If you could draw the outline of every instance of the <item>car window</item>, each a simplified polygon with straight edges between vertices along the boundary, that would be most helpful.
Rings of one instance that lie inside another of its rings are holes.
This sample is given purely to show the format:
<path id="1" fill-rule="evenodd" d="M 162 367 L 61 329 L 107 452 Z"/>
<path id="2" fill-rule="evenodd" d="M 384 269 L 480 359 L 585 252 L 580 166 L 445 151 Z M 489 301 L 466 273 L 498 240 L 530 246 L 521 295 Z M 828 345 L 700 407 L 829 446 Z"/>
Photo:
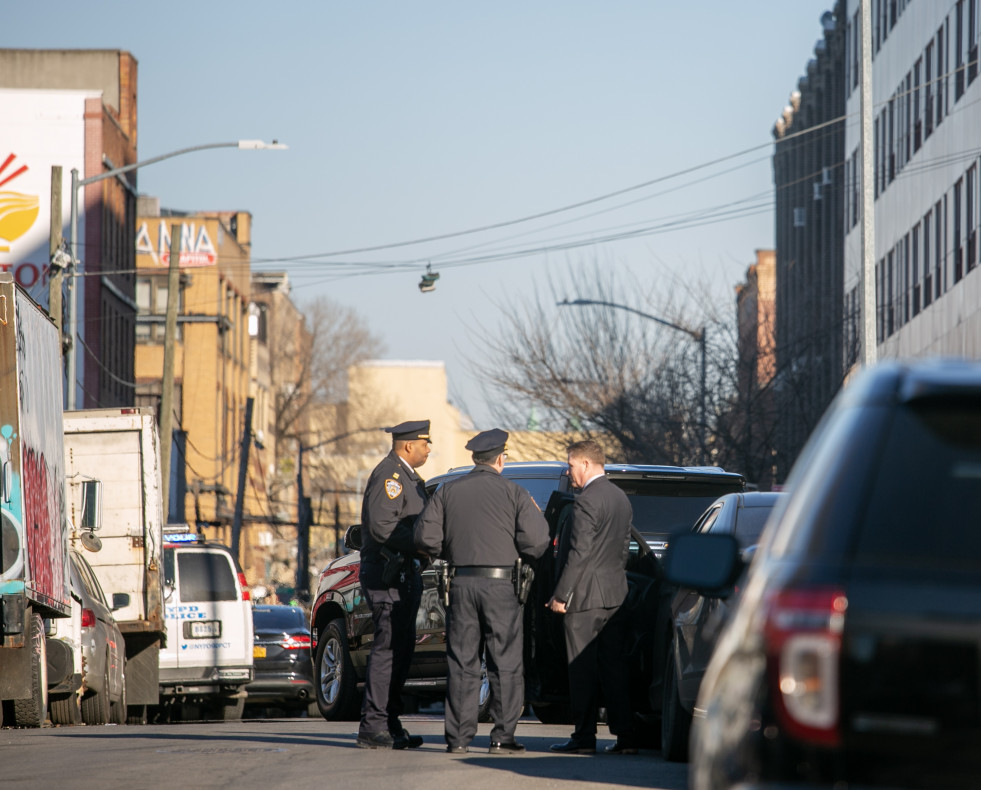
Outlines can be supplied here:
<path id="1" fill-rule="evenodd" d="M 764 507 L 744 507 L 737 510 L 736 515 L 735 535 L 740 547 L 744 549 L 757 543 L 769 516 L 773 510 L 771 506 Z"/>
<path id="2" fill-rule="evenodd" d="M 108 605 L 104 594 L 91 568 L 85 560 L 77 555 L 71 555 L 83 586 L 90 597 L 101 603 L 108 608 Z"/>
<path id="3" fill-rule="evenodd" d="M 942 402 L 903 407 L 898 410 L 870 490 L 868 507 L 856 548 L 856 561 L 868 565 L 901 565 L 914 571 L 918 568 L 981 571 L 981 530 L 976 529 L 978 514 L 981 510 L 981 404 L 958 405 Z"/>
<path id="4" fill-rule="evenodd" d="M 719 505 L 712 508 L 706 515 L 704 519 L 698 526 L 697 531 L 704 533 L 712 531 L 712 528 L 716 523 L 723 506 Z"/>
<path id="5" fill-rule="evenodd" d="M 282 607 L 284 608 L 268 609 L 256 608 L 253 612 L 254 625 L 256 629 L 269 630 L 283 629 L 287 630 L 306 627 L 306 621 L 301 609 L 294 607 Z"/>
<path id="6" fill-rule="evenodd" d="M 641 534 L 674 534 L 691 529 L 698 518 L 719 496 L 739 489 L 735 487 L 698 483 L 683 483 L 668 481 L 621 479 L 611 476 L 610 480 L 624 490 L 630 500 L 633 511 L 634 525 Z"/>
<path id="7" fill-rule="evenodd" d="M 239 596 L 236 589 L 235 578 L 229 557 L 221 551 L 178 551 L 176 557 L 180 599 L 185 602 L 192 601 L 224 601 L 237 600 Z"/>
<path id="8" fill-rule="evenodd" d="M 551 494 L 555 491 L 560 489 L 560 484 L 558 478 L 528 478 L 512 477 L 511 479 L 529 491 L 530 494 L 540 509 L 544 511 Z"/>

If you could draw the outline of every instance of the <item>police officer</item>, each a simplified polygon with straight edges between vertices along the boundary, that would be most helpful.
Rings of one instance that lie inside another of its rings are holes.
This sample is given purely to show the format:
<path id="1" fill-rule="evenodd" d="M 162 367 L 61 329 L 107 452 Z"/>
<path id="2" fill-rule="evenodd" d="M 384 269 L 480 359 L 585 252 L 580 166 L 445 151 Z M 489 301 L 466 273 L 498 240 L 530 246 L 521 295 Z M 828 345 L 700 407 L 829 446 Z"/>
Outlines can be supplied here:
<path id="1" fill-rule="evenodd" d="M 408 673 L 415 644 L 415 620 L 421 598 L 422 586 L 413 540 L 413 526 L 426 501 L 424 481 L 415 470 L 425 463 L 430 452 L 430 421 L 407 421 L 384 430 L 393 436 L 393 449 L 374 469 L 367 482 L 362 507 L 362 541 L 360 575 L 362 591 L 371 609 L 374 632 L 367 670 L 363 705 L 357 743 L 361 748 L 418 748 L 424 739 L 409 734 L 398 719 L 402 710 L 401 691 Z"/>
<path id="2" fill-rule="evenodd" d="M 524 751 L 524 746 L 515 741 L 515 730 L 524 702 L 522 619 L 513 579 L 517 559 L 532 560 L 542 556 L 549 542 L 547 523 L 527 490 L 500 474 L 506 459 L 507 432 L 497 429 L 481 432 L 467 443 L 475 465 L 472 471 L 440 487 L 427 504 L 415 525 L 415 546 L 425 554 L 447 560 L 451 567 L 450 603 L 447 614 L 448 683 L 445 716 L 445 737 L 449 753 L 465 753 L 477 730 L 482 644 L 491 690 L 491 713 L 495 723 L 490 735 L 490 754 L 511 754 Z"/>

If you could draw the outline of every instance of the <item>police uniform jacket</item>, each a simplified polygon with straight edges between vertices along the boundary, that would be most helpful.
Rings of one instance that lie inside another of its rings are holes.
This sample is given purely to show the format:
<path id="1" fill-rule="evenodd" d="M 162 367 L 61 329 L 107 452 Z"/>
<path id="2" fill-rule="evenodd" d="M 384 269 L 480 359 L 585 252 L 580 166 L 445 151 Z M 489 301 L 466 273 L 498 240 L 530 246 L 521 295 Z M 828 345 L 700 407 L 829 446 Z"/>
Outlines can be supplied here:
<path id="1" fill-rule="evenodd" d="M 413 526 L 426 501 L 426 493 L 423 479 L 415 472 L 392 450 L 375 468 L 368 479 L 362 504 L 362 544 L 361 555 L 362 563 L 382 563 L 381 546 L 410 557 L 415 554 L 413 539 Z"/>
<path id="2" fill-rule="evenodd" d="M 602 476 L 593 480 L 576 496 L 571 520 L 564 531 L 559 543 L 559 561 L 560 575 L 554 591 L 555 598 L 566 603 L 568 611 L 573 612 L 591 609 L 619 607 L 626 598 L 628 588 L 625 569 L 629 551 L 632 508 L 626 494 L 606 477 Z"/>
<path id="3" fill-rule="evenodd" d="M 429 556 L 443 558 L 454 566 L 512 566 L 519 555 L 528 559 L 541 557 L 549 543 L 548 527 L 543 515 L 527 490 L 499 473 L 489 465 L 478 464 L 469 473 L 440 487 L 427 504 L 415 526 L 415 546 Z"/>

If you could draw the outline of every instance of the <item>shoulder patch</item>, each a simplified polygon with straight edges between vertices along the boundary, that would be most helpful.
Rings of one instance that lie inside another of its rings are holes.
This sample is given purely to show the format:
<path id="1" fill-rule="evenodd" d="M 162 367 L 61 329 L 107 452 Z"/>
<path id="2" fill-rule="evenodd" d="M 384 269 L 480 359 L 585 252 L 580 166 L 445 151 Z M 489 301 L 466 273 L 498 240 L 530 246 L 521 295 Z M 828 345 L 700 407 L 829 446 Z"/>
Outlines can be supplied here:
<path id="1" fill-rule="evenodd" d="M 402 491 L 402 486 L 397 480 L 390 478 L 385 480 L 385 491 L 389 499 L 394 499 L 400 495 Z"/>

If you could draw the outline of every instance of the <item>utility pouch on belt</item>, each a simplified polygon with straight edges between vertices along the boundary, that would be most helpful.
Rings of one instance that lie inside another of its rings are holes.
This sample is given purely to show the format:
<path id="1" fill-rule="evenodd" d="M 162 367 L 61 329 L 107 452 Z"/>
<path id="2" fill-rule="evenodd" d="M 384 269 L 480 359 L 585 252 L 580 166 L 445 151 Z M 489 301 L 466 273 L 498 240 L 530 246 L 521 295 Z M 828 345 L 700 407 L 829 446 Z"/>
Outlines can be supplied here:
<path id="1" fill-rule="evenodd" d="M 403 567 L 403 557 L 401 553 L 393 551 L 385 546 L 381 546 L 380 552 L 384 560 L 382 572 L 382 581 L 385 586 L 390 587 L 396 586 L 399 582 L 402 575 Z"/>
<path id="2" fill-rule="evenodd" d="M 516 596 L 520 605 L 524 605 L 528 599 L 534 577 L 534 569 L 519 557 L 516 561 L 512 574 L 512 580 Z"/>

